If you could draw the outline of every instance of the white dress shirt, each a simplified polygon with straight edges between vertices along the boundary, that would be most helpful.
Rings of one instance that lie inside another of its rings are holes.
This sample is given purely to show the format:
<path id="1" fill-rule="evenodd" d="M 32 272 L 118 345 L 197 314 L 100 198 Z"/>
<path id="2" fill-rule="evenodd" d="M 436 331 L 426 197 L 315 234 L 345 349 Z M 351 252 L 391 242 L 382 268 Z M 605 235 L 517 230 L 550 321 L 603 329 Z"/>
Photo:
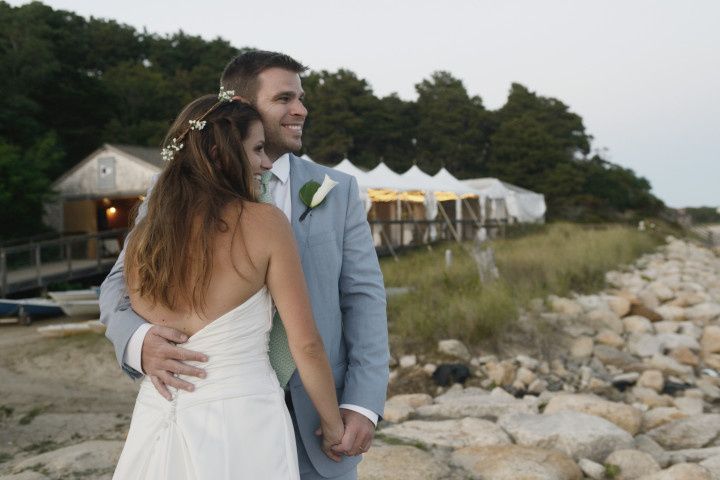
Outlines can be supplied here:
<path id="1" fill-rule="evenodd" d="M 290 171 L 289 154 L 285 154 L 274 161 L 271 171 L 273 173 L 269 185 L 270 191 L 274 204 L 283 211 L 287 218 L 291 221 L 292 201 L 291 197 L 289 177 Z M 139 372 L 143 372 L 142 367 L 141 355 L 144 338 L 147 332 L 153 325 L 148 323 L 138 328 L 132 336 L 128 343 L 123 359 L 124 363 Z M 378 414 L 360 406 L 349 404 L 341 404 L 340 408 L 355 411 L 365 416 L 375 425 L 377 425 L 378 419 Z"/>

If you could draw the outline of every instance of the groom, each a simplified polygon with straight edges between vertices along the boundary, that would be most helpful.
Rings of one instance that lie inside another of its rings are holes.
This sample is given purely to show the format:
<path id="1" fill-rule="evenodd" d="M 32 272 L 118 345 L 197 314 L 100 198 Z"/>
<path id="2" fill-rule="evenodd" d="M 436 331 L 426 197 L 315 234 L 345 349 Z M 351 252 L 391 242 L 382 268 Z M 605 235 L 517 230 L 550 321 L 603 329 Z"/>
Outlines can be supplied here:
<path id="1" fill-rule="evenodd" d="M 286 387 L 286 397 L 295 429 L 302 480 L 321 479 L 349 480 L 357 478 L 356 466 L 371 444 L 377 422 L 383 411 L 388 379 L 388 345 L 385 296 L 383 281 L 356 181 L 352 177 L 298 158 L 292 152 L 300 151 L 303 125 L 307 115 L 300 78 L 306 67 L 284 54 L 262 51 L 249 51 L 238 56 L 227 65 L 221 79 L 222 86 L 252 103 L 260 113 L 265 131 L 266 152 L 273 164 L 269 187 L 275 205 L 284 212 L 292 224 L 309 290 L 315 320 L 331 365 L 345 427 L 342 443 L 336 449 L 336 462 L 331 461 L 322 451 L 315 432 L 320 420 L 295 370 Z M 148 374 L 159 392 L 170 399 L 169 386 L 192 391 L 192 385 L 178 378 L 176 374 L 204 377 L 204 371 L 186 364 L 185 361 L 208 361 L 202 352 L 193 352 L 176 345 L 186 341 L 187 337 L 176 329 L 148 324 L 132 310 L 125 288 L 123 273 L 124 251 L 101 287 L 101 319 L 107 326 L 106 335 L 114 345 L 119 363 L 133 379 Z M 299 189 L 310 180 L 321 182 L 325 173 L 339 183 L 320 206 L 312 210 L 303 221 L 298 220 L 305 209 L 299 197 Z"/>

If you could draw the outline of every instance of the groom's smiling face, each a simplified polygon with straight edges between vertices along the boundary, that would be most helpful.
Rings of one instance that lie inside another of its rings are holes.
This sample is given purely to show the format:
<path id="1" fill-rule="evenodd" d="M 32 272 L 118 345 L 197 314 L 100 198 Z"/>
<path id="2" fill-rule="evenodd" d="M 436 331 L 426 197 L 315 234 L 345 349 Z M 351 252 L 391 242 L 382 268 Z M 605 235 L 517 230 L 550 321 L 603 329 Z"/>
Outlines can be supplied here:
<path id="1" fill-rule="evenodd" d="M 294 72 L 280 68 L 270 68 L 258 74 L 258 88 L 256 96 L 255 105 L 261 116 L 265 131 L 266 145 L 265 150 L 272 161 L 288 152 L 298 152 L 302 146 L 302 133 L 303 125 L 307 115 L 307 110 L 303 104 L 304 93 L 299 75 Z"/>

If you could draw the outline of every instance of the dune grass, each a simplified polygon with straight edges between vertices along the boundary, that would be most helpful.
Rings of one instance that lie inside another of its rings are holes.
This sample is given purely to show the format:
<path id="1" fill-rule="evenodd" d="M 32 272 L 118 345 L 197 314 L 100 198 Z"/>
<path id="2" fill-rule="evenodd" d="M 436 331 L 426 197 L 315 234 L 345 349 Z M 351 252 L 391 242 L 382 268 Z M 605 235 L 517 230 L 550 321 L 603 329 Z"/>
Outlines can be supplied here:
<path id="1" fill-rule="evenodd" d="M 603 288 L 605 272 L 632 263 L 637 257 L 656 248 L 661 242 L 659 236 L 627 227 L 613 225 L 591 228 L 570 224 L 551 224 L 520 237 L 494 241 L 490 244 L 494 250 L 500 279 L 489 284 L 481 284 L 476 265 L 468 250 L 472 245 L 447 244 L 436 246 L 431 250 L 423 249 L 402 254 L 397 263 L 391 258 L 382 258 L 381 265 L 387 286 L 412 288 L 409 294 L 388 298 L 388 316 L 390 333 L 404 343 L 429 344 L 443 338 L 458 338 L 470 344 L 478 343 L 500 333 L 517 319 L 518 310 L 534 298 L 543 298 L 550 294 L 566 295 L 573 291 L 588 292 Z M 450 268 L 445 268 L 445 249 L 452 249 L 454 262 Z"/>

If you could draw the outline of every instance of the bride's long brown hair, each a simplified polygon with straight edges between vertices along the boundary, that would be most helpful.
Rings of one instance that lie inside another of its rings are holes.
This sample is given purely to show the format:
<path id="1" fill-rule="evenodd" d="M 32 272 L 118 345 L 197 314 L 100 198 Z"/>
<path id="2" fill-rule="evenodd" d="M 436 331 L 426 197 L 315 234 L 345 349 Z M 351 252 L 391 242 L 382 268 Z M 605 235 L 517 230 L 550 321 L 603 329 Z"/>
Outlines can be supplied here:
<path id="1" fill-rule="evenodd" d="M 147 215 L 136 224 L 128 241 L 125 254 L 126 280 L 140 296 L 170 309 L 187 308 L 197 311 L 204 310 L 206 294 L 210 281 L 213 262 L 213 238 L 219 232 L 227 231 L 229 227 L 222 217 L 223 209 L 231 202 L 237 202 L 240 216 L 243 201 L 256 201 L 256 183 L 242 144 L 247 137 L 251 124 L 261 121 L 258 112 L 248 104 L 236 101 L 218 103 L 217 95 L 206 95 L 195 100 L 184 108 L 169 130 L 163 145 L 169 145 L 175 137 L 183 146 L 167 164 L 147 200 Z M 190 121 L 201 118 L 207 123 L 201 130 L 189 129 Z"/>

